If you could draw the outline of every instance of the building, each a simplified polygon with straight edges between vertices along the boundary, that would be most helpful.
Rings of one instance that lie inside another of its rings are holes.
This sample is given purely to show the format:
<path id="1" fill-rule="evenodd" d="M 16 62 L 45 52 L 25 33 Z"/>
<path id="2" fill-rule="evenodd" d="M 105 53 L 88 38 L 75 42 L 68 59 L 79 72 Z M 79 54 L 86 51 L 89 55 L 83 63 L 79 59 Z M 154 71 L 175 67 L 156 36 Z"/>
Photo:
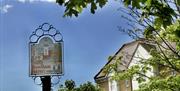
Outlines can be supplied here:
<path id="1" fill-rule="evenodd" d="M 141 40 L 132 41 L 134 42 L 127 43 L 123 45 L 122 46 L 115 54 L 105 65 L 94 77 L 95 81 L 98 85 L 103 91 L 132 91 L 138 89 L 138 83 L 134 78 L 132 79 L 121 80 L 119 81 L 111 80 L 112 73 L 106 73 L 104 72 L 105 68 L 106 65 L 114 63 L 116 58 L 121 57 L 121 62 L 118 67 L 118 70 L 122 71 L 127 69 L 137 63 L 142 59 L 140 58 L 147 59 L 152 56 L 150 54 L 150 49 L 154 47 L 151 45 L 143 39 L 139 39 Z M 146 75 L 150 76 L 155 74 L 156 70 L 153 70 L 146 73 L 148 74 Z"/>

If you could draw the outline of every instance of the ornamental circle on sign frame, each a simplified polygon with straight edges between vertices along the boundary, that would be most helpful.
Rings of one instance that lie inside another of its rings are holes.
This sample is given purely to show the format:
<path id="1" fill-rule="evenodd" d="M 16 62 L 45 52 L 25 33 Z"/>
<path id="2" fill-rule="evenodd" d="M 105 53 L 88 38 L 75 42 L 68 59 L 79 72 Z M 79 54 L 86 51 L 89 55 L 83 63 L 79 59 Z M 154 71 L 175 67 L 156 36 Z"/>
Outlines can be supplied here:
<path id="1" fill-rule="evenodd" d="M 37 43 L 42 36 L 49 36 L 55 40 L 55 42 L 63 42 L 63 36 L 62 35 L 58 30 L 48 23 L 44 23 L 38 27 L 32 34 L 29 39 L 30 39 L 30 42 L 33 43 Z"/>
<path id="2" fill-rule="evenodd" d="M 60 82 L 60 78 L 62 77 L 58 76 L 51 76 L 51 85 L 52 87 L 56 85 Z M 32 79 L 33 79 L 35 84 L 41 86 L 42 86 L 41 77 L 32 77 Z"/>

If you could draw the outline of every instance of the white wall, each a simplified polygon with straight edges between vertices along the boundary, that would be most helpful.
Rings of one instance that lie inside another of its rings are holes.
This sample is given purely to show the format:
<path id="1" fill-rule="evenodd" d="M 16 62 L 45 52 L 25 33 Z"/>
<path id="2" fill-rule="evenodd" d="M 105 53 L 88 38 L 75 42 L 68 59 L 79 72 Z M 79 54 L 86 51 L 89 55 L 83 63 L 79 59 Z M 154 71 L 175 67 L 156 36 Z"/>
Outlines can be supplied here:
<path id="1" fill-rule="evenodd" d="M 131 62 L 129 66 L 130 67 L 136 64 L 140 64 L 139 63 L 138 61 L 142 60 L 139 58 L 142 58 L 147 59 L 151 57 L 149 53 L 141 46 L 143 45 L 139 45 L 137 49 Z M 139 85 L 138 82 L 137 80 L 136 82 L 135 76 L 132 80 L 132 86 L 133 90 L 137 90 Z M 153 75 L 153 71 L 148 71 L 146 75 L 148 76 L 152 76 Z"/>

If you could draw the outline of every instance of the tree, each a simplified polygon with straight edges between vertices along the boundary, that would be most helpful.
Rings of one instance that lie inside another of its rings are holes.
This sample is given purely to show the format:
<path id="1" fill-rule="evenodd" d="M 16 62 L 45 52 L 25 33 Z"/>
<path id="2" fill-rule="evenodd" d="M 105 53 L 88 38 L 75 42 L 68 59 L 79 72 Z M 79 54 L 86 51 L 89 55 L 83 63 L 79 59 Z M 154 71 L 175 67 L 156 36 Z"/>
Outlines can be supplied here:
<path id="1" fill-rule="evenodd" d="M 98 87 L 93 85 L 91 82 L 86 82 L 88 83 L 85 83 L 81 85 L 80 85 L 79 89 L 80 87 L 80 91 L 101 91 Z"/>
<path id="2" fill-rule="evenodd" d="M 128 35 L 134 39 L 144 38 L 148 41 L 152 41 L 155 46 L 156 44 L 156 49 L 152 49 L 151 52 L 152 57 L 144 61 L 143 66 L 136 65 L 127 70 L 122 73 L 120 73 L 115 70 L 113 70 L 117 72 L 114 76 L 115 80 L 123 79 L 131 77 L 135 75 L 139 75 L 139 78 L 137 79 L 140 83 L 144 82 L 143 76 L 148 77 L 149 81 L 145 83 L 141 84 L 139 91 L 179 91 L 180 89 L 180 76 L 176 74 L 177 75 L 166 75 L 168 72 L 173 70 L 176 72 L 180 73 L 180 0 L 122 0 L 126 8 L 120 8 L 120 11 L 125 14 L 127 15 L 122 17 L 126 18 L 129 21 L 128 24 L 131 28 L 127 29 L 125 28 L 119 27 L 120 31 L 127 33 Z M 102 7 L 106 4 L 107 0 L 67 0 L 69 1 L 61 0 L 57 0 L 58 5 L 64 5 L 66 8 L 64 16 L 71 16 L 73 15 L 78 16 L 78 14 L 82 12 L 83 9 L 88 7 L 88 5 L 90 5 L 91 13 L 95 13 L 97 6 Z M 165 68 L 166 69 L 159 73 L 159 75 L 155 77 L 151 77 L 145 76 L 145 74 L 149 68 L 147 65 L 155 66 L 157 64 L 160 66 Z M 116 64 L 114 64 L 109 67 L 112 68 L 116 67 Z M 175 46 L 173 45 L 171 44 L 175 44 Z"/>
<path id="3" fill-rule="evenodd" d="M 74 91 L 75 87 L 75 82 L 72 80 L 66 80 L 65 82 L 65 86 L 64 88 L 62 84 L 60 87 L 60 90 L 57 91 Z"/>
<path id="4" fill-rule="evenodd" d="M 108 69 L 111 70 L 115 71 L 115 76 L 114 74 L 113 79 L 118 80 L 131 78 L 135 76 L 137 76 L 137 80 L 140 84 L 140 87 L 138 91 L 179 91 L 180 89 L 180 74 L 179 76 L 180 70 L 180 18 L 179 20 L 180 14 L 180 1 L 178 0 L 124 0 L 124 3 L 126 7 L 125 10 L 121 9 L 121 10 L 129 16 L 127 17 L 123 16 L 129 21 L 131 28 L 132 29 L 124 29 L 121 27 L 119 27 L 120 31 L 126 32 L 128 34 L 133 38 L 135 39 L 144 38 L 151 43 L 156 46 L 156 49 L 152 49 L 150 53 L 152 57 L 148 59 L 142 59 L 141 61 L 142 65 L 135 65 L 123 72 L 121 72 L 117 71 L 117 69 L 112 67 L 117 67 L 117 63 L 109 65 Z M 158 65 L 161 69 L 158 75 L 154 77 L 154 76 L 150 77 L 146 75 L 146 72 L 152 68 L 153 67 Z M 177 74 L 172 75 L 168 75 L 168 73 L 173 71 L 177 73 Z M 145 78 L 148 78 L 149 81 L 146 81 Z M 121 62 L 121 59 L 117 60 Z M 148 67 L 149 64 L 152 67 Z"/>
<path id="5" fill-rule="evenodd" d="M 73 80 L 66 80 L 65 83 L 65 87 L 62 86 L 64 85 L 60 85 L 60 89 L 57 91 L 101 91 L 98 87 L 94 85 L 90 82 L 89 81 L 86 83 L 81 84 L 78 88 L 77 86 L 76 88 L 75 83 Z"/>
<path id="6" fill-rule="evenodd" d="M 72 90 L 73 90 L 75 86 L 75 82 L 72 80 L 66 80 L 65 85 L 67 88 L 67 89 L 71 91 Z"/>
<path id="7" fill-rule="evenodd" d="M 96 9 L 97 9 L 98 6 L 102 8 L 105 4 L 106 4 L 107 0 L 56 0 L 56 3 L 60 4 L 58 5 L 63 5 L 66 9 L 65 8 L 64 16 L 70 16 L 70 17 L 74 15 L 77 17 L 79 13 L 80 13 L 84 10 L 83 9 L 88 7 L 89 4 L 90 6 L 90 10 L 92 14 L 94 14 Z"/>

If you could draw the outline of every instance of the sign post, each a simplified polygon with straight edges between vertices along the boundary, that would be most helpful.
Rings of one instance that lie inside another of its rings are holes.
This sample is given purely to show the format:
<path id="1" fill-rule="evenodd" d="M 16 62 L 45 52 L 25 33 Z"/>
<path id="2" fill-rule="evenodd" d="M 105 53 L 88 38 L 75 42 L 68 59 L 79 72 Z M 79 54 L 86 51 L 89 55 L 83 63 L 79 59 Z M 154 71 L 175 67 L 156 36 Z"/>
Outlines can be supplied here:
<path id="1" fill-rule="evenodd" d="M 42 91 L 51 91 L 51 80 L 50 76 L 45 76 L 41 78 L 42 84 Z"/>
<path id="2" fill-rule="evenodd" d="M 47 23 L 44 23 L 35 30 L 30 37 L 29 47 L 30 57 L 29 74 L 30 77 L 34 77 L 35 78 L 39 77 L 41 78 L 42 86 L 42 91 L 50 91 L 51 87 L 51 76 L 62 76 L 63 74 L 63 38 L 60 32 L 56 30 L 53 26 Z"/>

